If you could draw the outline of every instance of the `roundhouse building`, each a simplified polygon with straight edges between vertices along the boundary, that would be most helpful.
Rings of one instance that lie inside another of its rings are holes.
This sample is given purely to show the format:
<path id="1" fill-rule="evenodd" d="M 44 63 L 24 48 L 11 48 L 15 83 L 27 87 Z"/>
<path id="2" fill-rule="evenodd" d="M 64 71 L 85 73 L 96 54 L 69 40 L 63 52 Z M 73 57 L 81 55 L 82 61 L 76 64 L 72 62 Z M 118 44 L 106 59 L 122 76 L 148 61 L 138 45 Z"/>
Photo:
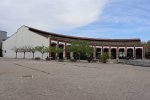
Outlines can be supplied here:
<path id="1" fill-rule="evenodd" d="M 78 40 L 85 40 L 90 42 L 94 49 L 93 52 L 93 56 L 95 59 L 99 57 L 98 56 L 103 54 L 103 52 L 108 52 L 108 53 L 112 60 L 113 59 L 121 59 L 125 57 L 127 57 L 137 59 L 143 59 L 144 57 L 144 47 L 141 43 L 141 40 L 139 39 L 106 39 L 94 38 L 90 38 L 80 37 L 70 36 L 59 34 L 48 32 L 33 28 L 26 26 L 22 26 L 22 27 L 18 29 L 18 31 L 5 41 L 3 43 L 3 53 L 4 57 L 9 57 L 14 58 L 16 55 L 14 51 L 13 52 L 13 48 L 17 48 L 25 46 L 30 46 L 32 47 L 44 45 L 42 46 L 56 46 L 64 49 L 64 52 L 60 54 L 59 54 L 59 58 L 63 58 L 65 59 L 69 58 L 73 58 L 73 52 L 67 52 L 66 49 L 73 41 Z M 57 54 L 44 54 L 44 57 L 50 56 L 54 58 Z M 32 53 L 27 53 L 26 56 L 26 58 L 32 58 Z M 41 54 L 39 53 L 35 53 L 35 57 L 41 57 Z M 21 53 L 17 55 L 21 58 L 23 57 L 23 54 Z"/>

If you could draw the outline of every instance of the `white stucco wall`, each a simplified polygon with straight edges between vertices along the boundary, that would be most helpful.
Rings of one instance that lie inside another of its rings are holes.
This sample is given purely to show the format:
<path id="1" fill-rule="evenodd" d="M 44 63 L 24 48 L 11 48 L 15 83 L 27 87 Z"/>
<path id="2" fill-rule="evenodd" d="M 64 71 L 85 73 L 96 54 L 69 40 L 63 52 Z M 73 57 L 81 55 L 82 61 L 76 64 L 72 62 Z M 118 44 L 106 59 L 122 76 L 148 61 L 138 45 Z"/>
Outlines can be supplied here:
<path id="1" fill-rule="evenodd" d="M 47 46 L 48 48 L 49 44 L 49 39 L 46 37 L 40 35 L 28 30 L 28 27 L 24 26 L 22 26 L 22 27 L 18 29 L 18 31 L 5 41 L 4 41 L 2 46 L 3 50 L 3 56 L 5 57 L 14 58 L 16 57 L 16 53 L 14 52 L 13 48 L 17 47 L 17 48 L 25 46 L 29 46 L 33 47 L 40 46 L 44 45 L 42 46 Z M 32 53 L 26 53 L 26 58 L 32 58 Z M 35 55 L 35 57 L 40 57 L 43 55 L 40 53 L 36 52 Z M 23 58 L 23 53 L 18 53 L 18 58 Z M 47 54 L 46 55 L 45 53 L 43 58 L 46 58 Z M 5 52 L 6 50 L 6 54 Z"/>

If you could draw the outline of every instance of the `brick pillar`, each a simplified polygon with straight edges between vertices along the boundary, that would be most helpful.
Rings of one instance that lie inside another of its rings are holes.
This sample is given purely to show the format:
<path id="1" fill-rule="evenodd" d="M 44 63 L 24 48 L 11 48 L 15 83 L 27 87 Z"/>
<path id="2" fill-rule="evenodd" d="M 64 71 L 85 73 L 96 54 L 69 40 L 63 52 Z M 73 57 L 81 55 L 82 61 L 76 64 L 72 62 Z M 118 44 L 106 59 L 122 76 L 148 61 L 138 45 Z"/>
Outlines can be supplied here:
<path id="1" fill-rule="evenodd" d="M 134 59 L 136 59 L 136 49 L 134 45 Z"/>
<path id="2" fill-rule="evenodd" d="M 56 56 L 56 59 L 59 59 L 59 54 L 57 52 L 55 56 Z M 56 48 L 59 48 L 59 41 L 57 41 Z"/>
<path id="3" fill-rule="evenodd" d="M 65 59 L 67 59 L 66 56 L 66 41 L 64 46 L 63 50 L 64 48 L 63 55 L 63 59 L 67 60 Z"/>
<path id="4" fill-rule="evenodd" d="M 49 35 L 49 49 L 51 46 L 51 37 Z M 49 52 L 49 57 L 51 57 L 51 52 Z"/>
<path id="5" fill-rule="evenodd" d="M 119 59 L 119 47 L 117 47 L 116 52 L 116 59 Z"/>
<path id="6" fill-rule="evenodd" d="M 133 50 L 133 59 L 134 57 L 134 48 L 132 48 Z"/>
<path id="7" fill-rule="evenodd" d="M 143 45 L 142 52 L 142 59 L 145 59 L 145 47 Z"/>
<path id="8" fill-rule="evenodd" d="M 103 54 L 103 47 L 102 45 L 101 52 L 101 57 Z"/>
<path id="9" fill-rule="evenodd" d="M 96 59 L 96 46 L 94 46 L 93 53 L 93 58 Z"/>
<path id="10" fill-rule="evenodd" d="M 127 47 L 125 47 L 125 57 L 127 57 Z"/>
<path id="11" fill-rule="evenodd" d="M 111 47 L 109 45 L 109 51 L 108 49 L 109 55 L 109 59 L 111 59 Z"/>

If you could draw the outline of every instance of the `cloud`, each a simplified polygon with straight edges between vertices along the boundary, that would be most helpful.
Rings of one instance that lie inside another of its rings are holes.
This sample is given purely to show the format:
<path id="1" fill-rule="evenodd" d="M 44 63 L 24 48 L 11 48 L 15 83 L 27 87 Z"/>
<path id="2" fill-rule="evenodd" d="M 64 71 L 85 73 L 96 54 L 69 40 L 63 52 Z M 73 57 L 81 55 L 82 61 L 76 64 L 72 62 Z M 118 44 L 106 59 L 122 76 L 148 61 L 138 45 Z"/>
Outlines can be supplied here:
<path id="1" fill-rule="evenodd" d="M 101 34 L 105 34 L 103 37 L 107 36 L 109 38 L 131 38 L 137 37 L 142 39 L 143 40 L 148 40 L 150 35 L 149 33 L 150 31 L 150 22 L 149 24 L 150 18 L 150 9 L 149 4 L 150 6 L 150 1 L 148 0 L 109 0 L 109 3 L 108 1 L 106 6 L 105 4 L 105 9 L 104 9 L 100 20 L 93 24 L 94 25 L 89 26 L 91 30 L 91 34 L 95 34 L 95 36 L 101 36 Z M 85 30 L 87 30 L 86 27 Z"/>
<path id="2" fill-rule="evenodd" d="M 0 14 L 1 12 L 0 21 L 0 26 L 4 31 L 8 31 L 10 33 L 8 34 L 13 34 L 16 30 L 18 28 L 22 25 L 28 25 L 36 28 L 43 29 L 49 31 L 75 28 L 86 25 L 93 22 L 97 20 L 101 14 L 106 3 L 106 0 L 1 0 L 0 7 Z"/>
<path id="3" fill-rule="evenodd" d="M 150 1 L 146 0 L 109 0 L 105 6 L 105 7 L 102 14 L 101 15 L 100 20 L 95 21 L 95 22 L 82 27 L 80 27 L 74 30 L 63 32 L 67 35 L 70 35 L 86 37 L 99 38 L 140 38 L 145 41 L 149 40 L 150 34 L 150 12 L 149 14 L 150 10 L 149 4 L 150 6 Z"/>

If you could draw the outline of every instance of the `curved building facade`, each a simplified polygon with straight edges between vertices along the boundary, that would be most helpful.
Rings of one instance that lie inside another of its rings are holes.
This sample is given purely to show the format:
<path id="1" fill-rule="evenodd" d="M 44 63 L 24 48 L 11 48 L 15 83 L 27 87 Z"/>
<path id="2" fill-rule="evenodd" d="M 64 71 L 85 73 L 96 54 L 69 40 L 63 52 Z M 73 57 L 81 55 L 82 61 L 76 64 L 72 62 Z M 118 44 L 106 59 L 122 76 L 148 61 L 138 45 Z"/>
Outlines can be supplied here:
<path id="1" fill-rule="evenodd" d="M 71 58 L 73 58 L 73 52 L 67 52 L 67 48 L 73 41 L 78 40 L 85 40 L 90 42 L 92 47 L 94 48 L 93 52 L 93 56 L 95 59 L 99 57 L 99 56 L 103 54 L 103 52 L 108 52 L 108 53 L 112 60 L 113 59 L 122 59 L 125 57 L 137 59 L 141 59 L 144 58 L 144 47 L 141 43 L 141 40 L 139 39 L 106 39 L 92 38 L 80 37 L 70 36 L 54 33 L 44 31 L 26 26 L 22 26 L 22 27 L 18 29 L 18 31 L 3 43 L 3 50 L 5 50 L 4 56 L 9 57 L 8 55 L 12 55 L 10 56 L 14 58 L 14 54 L 8 54 L 13 52 L 9 49 L 12 49 L 14 47 L 18 47 L 25 46 L 29 45 L 33 47 L 40 45 L 49 46 L 56 46 L 64 49 L 64 51 L 61 55 L 64 59 Z M 57 54 L 50 54 L 48 55 L 53 57 L 59 55 Z M 39 56 L 38 54 L 37 56 Z M 45 56 L 47 56 L 46 54 Z M 10 46 L 12 47 L 9 47 Z M 30 59 L 30 56 L 29 57 Z"/>

